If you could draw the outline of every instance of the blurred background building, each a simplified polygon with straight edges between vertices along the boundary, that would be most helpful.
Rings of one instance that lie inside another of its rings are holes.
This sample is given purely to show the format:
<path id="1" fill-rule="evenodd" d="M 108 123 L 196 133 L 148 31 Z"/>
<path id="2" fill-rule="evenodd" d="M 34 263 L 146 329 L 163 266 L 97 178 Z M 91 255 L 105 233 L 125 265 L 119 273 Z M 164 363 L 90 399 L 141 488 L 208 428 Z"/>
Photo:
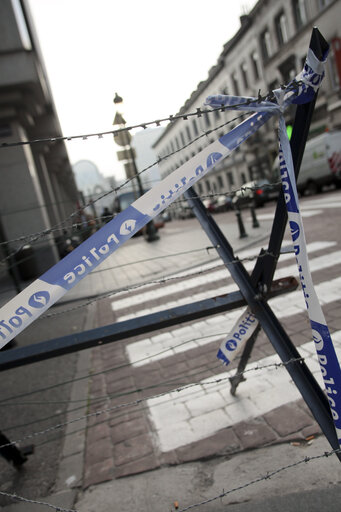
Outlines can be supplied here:
<path id="1" fill-rule="evenodd" d="M 34 144 L 0 148 L 0 233 L 1 241 L 12 240 L 22 236 L 47 230 L 61 221 L 76 209 L 78 198 L 77 188 L 65 145 L 63 141 L 56 141 L 52 143 L 39 142 Z M 54 104 L 36 34 L 27 3 L 23 0 L 1 0 L 0 5 L 0 144 L 9 144 L 14 141 L 25 141 L 43 138 L 52 138 L 61 136 L 61 130 Z M 58 260 L 58 253 L 55 242 L 56 233 L 47 236 L 35 246 L 37 272 L 42 273 Z M 8 247 L 10 251 L 19 247 L 22 242 L 11 242 Z"/>
<path id="2" fill-rule="evenodd" d="M 241 26 L 233 38 L 226 43 L 215 65 L 209 70 L 207 79 L 200 82 L 189 98 L 179 110 L 179 114 L 195 112 L 198 107 L 202 108 L 206 97 L 213 94 L 243 95 L 257 97 L 259 90 L 263 94 L 286 83 L 302 69 L 309 43 L 313 26 L 317 26 L 331 47 L 326 69 L 326 75 L 319 93 L 309 137 L 313 137 L 326 130 L 341 129 L 341 30 L 340 26 L 341 12 L 341 0 L 259 0 L 248 14 L 241 16 Z M 261 178 L 273 179 L 272 170 L 274 159 L 278 153 L 277 130 L 277 120 L 273 119 L 201 180 L 194 187 L 199 194 L 224 193 L 235 190 L 248 181 Z M 189 117 L 187 121 L 179 120 L 171 122 L 154 145 L 157 154 L 162 158 L 181 148 L 200 135 L 204 135 L 185 149 L 161 161 L 159 165 L 162 179 L 218 137 L 229 131 L 243 119 L 231 121 L 241 113 L 235 111 L 225 112 L 217 112 L 210 114 L 205 114 L 200 117 Z M 206 136 L 205 132 L 220 126 L 230 119 L 231 123 Z M 286 114 L 286 121 L 290 124 L 293 120 L 294 110 L 289 110 Z"/>
<path id="3" fill-rule="evenodd" d="M 85 205 L 86 204 L 93 203 L 91 208 L 87 208 L 89 214 L 97 218 L 99 217 L 104 208 L 108 208 L 111 212 L 113 199 L 111 195 L 104 195 L 115 187 L 115 179 L 112 177 L 104 177 L 100 172 L 95 164 L 88 160 L 81 160 L 72 165 L 77 187 L 81 197 L 81 203 Z"/>

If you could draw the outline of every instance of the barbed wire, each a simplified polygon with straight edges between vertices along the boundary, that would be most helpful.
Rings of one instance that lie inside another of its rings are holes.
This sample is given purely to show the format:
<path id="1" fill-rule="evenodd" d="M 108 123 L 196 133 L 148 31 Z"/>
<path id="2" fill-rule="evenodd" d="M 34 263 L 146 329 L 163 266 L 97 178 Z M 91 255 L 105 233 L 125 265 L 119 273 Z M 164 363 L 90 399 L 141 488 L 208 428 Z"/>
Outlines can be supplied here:
<path id="1" fill-rule="evenodd" d="M 195 503 L 183 508 L 177 510 L 180 512 L 185 512 L 191 509 L 199 507 L 223 498 L 232 493 L 245 489 L 250 486 L 270 479 L 274 476 L 284 471 L 293 469 L 303 464 L 307 464 L 311 462 L 325 458 L 341 453 L 341 448 L 338 448 L 315 455 L 307 456 L 292 463 L 280 467 L 271 471 L 268 470 L 266 474 L 247 482 L 246 483 L 222 492 L 217 495 L 200 502 Z M 22 502 L 46 506 L 53 509 L 57 512 L 77 512 L 77 509 L 67 509 L 45 502 L 25 498 L 16 494 L 7 493 L 3 491 L 0 491 L 0 495 L 11 499 L 20 501 Z"/>
<path id="2" fill-rule="evenodd" d="M 2 491 L 0 491 L 0 495 L 11 499 L 20 501 L 25 503 L 41 505 L 46 506 L 53 509 L 57 512 L 77 512 L 77 510 L 73 509 L 66 509 L 59 506 L 56 506 L 47 502 L 40 501 L 26 498 L 18 495 L 17 494 L 13 494 Z"/>
<path id="3" fill-rule="evenodd" d="M 78 411 L 84 409 L 84 405 L 68 408 L 67 411 L 62 411 L 36 420 L 6 427 L 2 427 L 2 430 L 6 432 L 20 428 L 25 428 L 35 424 L 54 419 L 67 413 L 73 413 Z M 189 370 L 186 375 L 192 378 L 207 372 L 213 372 L 219 369 L 221 370 L 221 364 L 220 362 L 210 366 L 205 363 L 199 366 L 194 370 Z M 117 394 L 107 395 L 99 397 L 87 397 L 87 401 L 94 405 L 107 400 L 109 398 L 119 398 L 131 394 L 131 392 L 123 392 Z M 143 391 L 164 385 L 165 383 L 170 384 L 182 384 L 178 379 L 178 377 L 173 377 L 164 382 L 162 382 L 143 388 L 139 388 L 139 392 Z M 45 400 L 44 401 L 32 403 L 33 402 L 25 402 L 19 405 L 34 405 L 40 404 L 44 405 L 52 403 Z M 6 406 L 17 405 L 19 403 L 10 404 L 5 403 Z M 98 372 L 98 374 L 106 373 L 105 372 Z M 143 409 L 148 409 L 148 407 L 144 407 Z M 136 393 L 136 388 L 133 393 Z M 129 367 L 129 364 L 125 365 Z"/>
<path id="4" fill-rule="evenodd" d="M 246 488 L 262 481 L 268 480 L 274 476 L 286 470 L 291 469 L 300 465 L 308 463 L 312 461 L 320 459 L 324 457 L 328 457 L 335 454 L 341 453 L 341 448 L 327 451 L 318 455 L 308 456 L 304 457 L 304 458 L 290 464 L 283 466 L 272 471 L 268 471 L 266 474 L 244 484 L 233 488 L 229 490 L 221 492 L 220 494 L 213 497 L 177 510 L 180 512 L 185 512 L 190 509 L 204 505 L 212 502 L 218 499 L 221 499 L 227 495 Z"/>
<path id="5" fill-rule="evenodd" d="M 82 210 L 90 207 L 95 203 L 113 193 L 116 193 L 140 175 L 169 157 L 182 151 L 203 137 L 206 137 L 212 133 L 244 117 L 244 113 L 229 120 L 216 127 L 206 131 L 186 144 L 163 157 L 159 157 L 156 162 L 148 166 L 141 171 L 137 172 L 135 176 L 127 179 L 119 186 L 111 190 L 104 193 L 81 207 Z M 133 126 L 125 127 L 119 130 L 93 134 L 72 136 L 56 138 L 56 137 L 41 139 L 37 139 L 33 141 L 20 141 L 12 143 L 3 143 L 0 148 L 9 147 L 13 145 L 17 145 L 34 144 L 38 142 L 56 142 L 56 140 L 70 140 L 78 138 L 85 140 L 89 137 L 94 136 L 100 136 L 100 139 L 106 133 L 119 133 L 123 131 L 129 131 L 137 127 L 145 128 L 149 124 L 160 123 L 160 120 Z M 255 98 L 246 98 L 244 102 L 230 106 L 223 106 L 203 111 L 199 108 L 193 113 L 182 114 L 178 116 L 171 116 L 165 120 L 173 121 L 177 119 L 186 119 L 191 116 L 200 116 L 205 113 L 211 113 L 217 111 L 234 110 L 238 107 L 248 105 L 255 102 Z M 49 235 L 55 230 L 59 230 L 69 221 L 79 214 L 79 208 L 63 220 L 51 227 L 33 235 L 29 235 L 25 242 L 33 243 L 42 237 Z M 258 102 L 275 99 L 272 90 L 262 97 L 259 90 Z M 22 248 L 21 246 L 3 259 L 0 263 L 5 261 L 16 255 Z M 289 89 L 297 90 L 297 84 L 291 84 Z"/>
<path id="6" fill-rule="evenodd" d="M 281 181 L 277 181 L 272 183 L 265 183 L 262 185 L 247 186 L 243 185 L 241 187 L 225 192 L 215 192 L 204 194 L 200 194 L 192 200 L 202 200 L 223 197 L 233 197 L 239 193 L 243 196 L 247 191 L 254 192 L 261 189 L 264 190 L 270 190 L 275 189 L 281 185 Z M 20 236 L 12 239 L 0 242 L 0 246 L 5 246 L 17 242 L 35 243 L 48 236 L 53 233 L 60 232 L 60 226 L 43 231 Z M 179 198 L 168 206 L 165 210 L 177 210 L 178 206 L 182 204 L 188 204 L 186 199 Z M 102 216 L 89 219 L 96 223 L 115 218 L 118 214 L 114 213 L 109 216 Z M 79 235 L 81 233 L 80 228 L 84 227 L 82 222 L 71 223 L 69 227 L 72 233 L 75 229 Z M 0 261 L 0 265 L 4 264 L 6 260 L 18 253 L 23 247 L 19 248 L 5 258 Z M 116 189 L 109 192 L 114 193 Z M 84 209 L 88 207 L 84 205 Z"/>
<path id="7" fill-rule="evenodd" d="M 230 376 L 226 376 L 210 381 L 190 383 L 167 391 L 150 396 L 119 404 L 114 405 L 94 412 L 83 415 L 77 418 L 54 425 L 40 431 L 25 435 L 20 439 L 1 445 L 0 444 L 0 449 L 20 443 L 23 441 L 60 429 L 70 424 L 72 424 L 85 419 L 101 415 L 105 413 L 127 407 L 136 406 L 148 400 L 159 398 L 170 394 L 171 393 L 179 393 L 184 390 L 199 386 L 207 386 L 220 383 L 225 381 L 230 380 Z M 304 362 L 304 358 L 300 357 L 298 358 L 292 358 L 286 362 L 272 363 L 266 364 L 261 366 L 257 365 L 250 368 L 245 369 L 241 372 L 237 373 L 234 377 L 241 376 L 252 371 L 257 371 L 265 369 L 285 367 L 296 362 L 300 363 Z M 140 392 L 140 389 L 135 389 L 134 392 Z"/>
<path id="8" fill-rule="evenodd" d="M 196 116 L 200 117 L 204 114 L 208 114 L 217 111 L 236 110 L 236 108 L 249 105 L 252 103 L 266 101 L 277 101 L 272 90 L 262 96 L 259 89 L 258 98 L 247 98 L 241 103 L 228 106 L 224 105 L 206 110 L 196 109 L 196 112 L 181 114 L 174 116 L 172 115 L 167 118 L 152 121 L 105 132 L 101 132 L 90 134 L 86 134 L 71 136 L 65 136 L 37 139 L 30 141 L 18 141 L 11 143 L 1 143 L 0 149 L 8 147 L 27 145 L 34 144 L 41 142 L 53 142 L 65 140 L 81 139 L 86 140 L 90 137 L 96 136 L 101 138 L 106 134 L 119 134 L 120 132 L 129 131 L 139 127 L 144 128 L 155 123 L 158 127 L 162 121 L 174 121 L 179 119 L 186 120 L 192 116 Z M 206 131 L 183 146 L 163 157 L 159 157 L 158 160 L 135 175 L 127 180 L 119 186 L 109 191 L 105 192 L 97 198 L 82 206 L 81 209 L 85 209 L 92 206 L 96 202 L 113 193 L 117 193 L 118 191 L 144 172 L 165 159 L 183 150 L 201 138 L 206 137 L 211 133 L 216 131 L 233 122 L 245 116 L 245 111 L 244 113 L 212 129 Z M 52 231 L 60 229 L 77 215 L 79 215 L 79 208 L 63 220 L 51 227 L 28 237 L 25 242 L 34 243 L 39 239 L 52 233 Z M 282 86 L 282 90 L 292 90 L 297 92 L 300 82 L 294 81 L 287 86 Z M 21 246 L 1 260 L 0 264 L 10 259 L 22 250 L 23 246 Z"/>
<path id="9" fill-rule="evenodd" d="M 213 269 L 205 269 L 187 274 L 183 274 L 180 276 L 172 276 L 159 278 L 154 280 L 146 281 L 125 287 L 118 290 L 111 291 L 91 298 L 87 301 L 67 309 L 46 314 L 39 317 L 36 321 L 42 320 L 47 318 L 51 318 L 79 310 L 101 300 L 109 298 L 121 293 L 134 291 L 145 286 L 163 284 L 192 276 L 198 276 L 209 272 Z M 216 269 L 220 267 L 222 268 L 227 266 L 241 263 L 245 261 L 251 261 L 268 256 L 275 258 L 280 256 L 268 251 L 264 251 L 263 253 L 258 255 L 242 258 L 241 259 L 237 258 L 226 264 L 217 265 Z"/>
<path id="10" fill-rule="evenodd" d="M 168 154 L 163 157 L 159 157 L 156 161 L 146 167 L 142 170 L 137 172 L 136 175 L 126 179 L 122 184 L 110 190 L 105 192 L 95 199 L 92 199 L 87 203 L 83 205 L 63 220 L 57 223 L 52 227 L 28 236 L 26 242 L 33 243 L 41 237 L 47 235 L 56 230 L 60 230 L 64 226 L 71 220 L 79 214 L 80 210 L 84 210 L 87 208 L 91 208 L 92 205 L 111 194 L 117 193 L 135 179 L 140 176 L 148 170 L 170 157 L 182 151 L 202 138 L 206 137 L 210 134 L 240 119 L 245 114 L 241 114 L 232 119 L 227 121 L 216 127 L 206 131 L 190 141 L 186 144 Z M 22 247 L 21 247 L 1 261 L 3 261 L 16 254 Z M 128 131 L 133 127 L 128 127 L 123 130 Z M 24 143 L 28 143 L 30 141 L 23 141 Z M 38 143 L 42 141 L 37 139 Z M 75 136 L 76 139 L 79 136 Z"/>
<path id="11" fill-rule="evenodd" d="M 4 142 L 0 144 L 0 149 L 26 145 L 33 145 L 39 143 L 54 143 L 60 141 L 70 141 L 78 139 L 85 140 L 94 137 L 101 139 L 106 135 L 119 135 L 120 133 L 127 132 L 140 128 L 145 129 L 149 126 L 153 125 L 160 126 L 161 123 L 170 122 L 174 122 L 178 120 L 182 120 L 187 121 L 189 117 L 202 117 L 203 114 L 210 114 L 218 111 L 219 112 L 232 111 L 244 106 L 247 106 L 254 103 L 260 103 L 264 101 L 278 102 L 275 97 L 273 91 L 268 91 L 265 95 L 261 95 L 261 90 L 259 90 L 257 98 L 249 97 L 243 97 L 243 101 L 230 105 L 226 105 L 222 104 L 218 107 L 206 109 L 196 108 L 196 112 L 191 112 L 173 115 L 163 118 L 123 127 L 117 129 L 85 134 L 80 134 L 68 136 L 63 136 L 47 137 L 26 141 L 16 141 L 9 143 Z M 282 90 L 293 91 L 297 91 L 302 82 L 294 80 L 289 84 L 281 86 Z"/>

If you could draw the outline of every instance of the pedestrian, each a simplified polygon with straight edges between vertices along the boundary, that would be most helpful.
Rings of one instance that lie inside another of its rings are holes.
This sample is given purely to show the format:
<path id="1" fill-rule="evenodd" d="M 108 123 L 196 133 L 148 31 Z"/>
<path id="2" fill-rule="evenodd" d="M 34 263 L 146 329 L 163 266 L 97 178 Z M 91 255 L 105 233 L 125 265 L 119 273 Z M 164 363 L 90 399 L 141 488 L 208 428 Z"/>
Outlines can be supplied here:
<path id="1" fill-rule="evenodd" d="M 104 207 L 103 211 L 101 215 L 101 218 L 102 224 L 105 224 L 109 222 L 112 218 L 112 214 L 109 209 L 108 207 Z"/>

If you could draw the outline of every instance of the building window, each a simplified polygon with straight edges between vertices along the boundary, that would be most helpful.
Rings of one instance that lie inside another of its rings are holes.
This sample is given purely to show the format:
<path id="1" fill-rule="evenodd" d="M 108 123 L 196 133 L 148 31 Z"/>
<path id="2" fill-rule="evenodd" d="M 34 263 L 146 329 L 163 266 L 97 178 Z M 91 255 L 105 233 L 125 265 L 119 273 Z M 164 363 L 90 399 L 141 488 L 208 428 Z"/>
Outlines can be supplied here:
<path id="1" fill-rule="evenodd" d="M 209 181 L 207 179 L 205 182 L 207 192 L 210 192 L 211 190 L 211 186 Z"/>
<path id="2" fill-rule="evenodd" d="M 279 46 L 283 46 L 288 40 L 288 33 L 286 16 L 285 16 L 284 12 L 281 12 L 275 19 L 275 25 L 277 37 L 278 42 Z"/>
<path id="3" fill-rule="evenodd" d="M 173 141 L 170 142 L 171 150 L 173 153 L 174 151 L 174 146 Z"/>
<path id="4" fill-rule="evenodd" d="M 330 79 L 331 85 L 333 90 L 337 90 L 340 89 L 341 71 L 341 38 L 334 38 L 332 41 L 332 52 L 330 52 L 327 62 L 328 75 Z"/>
<path id="5" fill-rule="evenodd" d="M 198 183 L 198 190 L 199 194 L 202 194 L 203 192 L 203 188 L 202 183 Z"/>
<path id="6" fill-rule="evenodd" d="M 297 29 L 299 29 L 306 24 L 307 20 L 306 8 L 305 4 L 305 0 L 293 0 L 293 7 L 295 23 Z"/>
<path id="7" fill-rule="evenodd" d="M 252 65 L 253 69 L 254 77 L 257 81 L 259 79 L 261 75 L 260 70 L 260 65 L 258 53 L 256 51 L 252 53 L 251 58 Z"/>
<path id="8" fill-rule="evenodd" d="M 243 62 L 241 66 L 241 72 L 243 80 L 243 84 L 245 88 L 246 89 L 250 88 L 249 87 L 248 79 L 247 66 L 246 62 Z"/>
<path id="9" fill-rule="evenodd" d="M 218 186 L 221 190 L 224 186 L 224 185 L 223 181 L 222 176 L 218 175 L 217 178 Z"/>
<path id="10" fill-rule="evenodd" d="M 232 172 L 227 172 L 226 174 L 228 183 L 230 187 L 231 187 L 235 184 L 233 174 Z"/>
<path id="11" fill-rule="evenodd" d="M 233 87 L 234 95 L 239 96 L 240 94 L 239 89 L 239 85 L 236 72 L 234 72 L 231 77 L 233 85 Z"/>
<path id="12" fill-rule="evenodd" d="M 296 76 L 296 55 L 292 54 L 283 61 L 278 67 L 279 70 L 283 79 L 284 83 L 287 83 Z"/>
<path id="13" fill-rule="evenodd" d="M 183 132 L 180 132 L 180 136 L 183 147 L 185 144 L 185 140 Z"/>
<path id="14" fill-rule="evenodd" d="M 262 51 L 263 60 L 267 61 L 271 56 L 272 52 L 271 43 L 271 38 L 270 33 L 268 29 L 267 29 L 261 34 L 260 39 L 260 43 Z"/>
<path id="15" fill-rule="evenodd" d="M 192 123 L 195 136 L 198 136 L 199 132 L 198 131 L 197 123 L 195 119 L 193 119 Z"/>
<path id="16" fill-rule="evenodd" d="M 187 124 L 186 128 L 186 132 L 188 140 L 189 141 L 191 141 L 191 135 L 189 126 Z"/>
<path id="17" fill-rule="evenodd" d="M 318 6 L 320 11 L 322 10 L 330 4 L 331 0 L 318 0 Z"/>
<path id="18" fill-rule="evenodd" d="M 204 117 L 206 126 L 209 127 L 211 126 L 211 121 L 207 112 L 204 112 Z"/>
<path id="19" fill-rule="evenodd" d="M 179 141 L 177 137 L 175 137 L 176 148 L 179 150 L 180 148 Z"/>

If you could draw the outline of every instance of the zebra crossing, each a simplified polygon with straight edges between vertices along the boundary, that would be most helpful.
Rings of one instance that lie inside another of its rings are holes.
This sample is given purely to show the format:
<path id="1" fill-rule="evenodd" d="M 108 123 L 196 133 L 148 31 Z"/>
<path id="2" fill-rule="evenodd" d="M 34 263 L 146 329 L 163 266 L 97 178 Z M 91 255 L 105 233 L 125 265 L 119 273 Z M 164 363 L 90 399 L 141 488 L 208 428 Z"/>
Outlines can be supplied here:
<path id="1" fill-rule="evenodd" d="M 168 452 L 177 448 L 206 438 L 225 428 L 242 421 L 246 421 L 301 398 L 285 368 L 273 366 L 280 361 L 276 353 L 255 359 L 248 367 L 247 380 L 240 385 L 236 397 L 230 394 L 228 378 L 235 372 L 220 365 L 214 376 L 194 379 L 192 385 L 180 391 L 173 391 L 147 400 L 150 420 L 154 426 L 155 434 L 161 452 Z M 197 268 L 175 274 L 161 286 L 156 283 L 148 284 L 129 294 L 123 292 L 116 294 L 110 306 L 117 322 L 207 298 L 228 293 L 237 289 L 225 267 L 221 269 L 221 262 L 211 262 Z M 192 322 L 190 325 L 176 326 L 161 333 L 130 342 L 126 346 L 126 355 L 133 368 L 147 370 L 152 363 L 171 360 L 182 352 L 190 368 L 200 350 L 206 347 L 215 355 L 221 342 L 242 312 L 237 310 Z M 341 277 L 323 278 L 321 271 L 341 265 L 341 252 L 336 241 L 332 240 L 313 241 L 307 245 L 310 266 L 317 294 L 322 305 L 332 312 L 336 303 L 340 299 Z M 321 386 L 322 380 L 313 342 L 310 338 L 310 329 L 302 290 L 298 290 L 268 301 L 276 315 L 285 326 L 302 323 L 298 338 L 299 351 Z M 280 257 L 275 279 L 298 274 L 294 254 L 286 253 Z M 313 204 L 319 213 L 322 208 L 340 207 L 339 203 L 320 201 L 307 201 L 305 207 L 307 217 L 314 217 Z M 333 341 L 340 361 L 341 355 L 341 330 L 331 329 Z M 260 247 L 237 254 L 239 258 L 248 258 L 258 255 Z M 255 261 L 246 261 L 245 266 L 248 271 L 252 270 Z M 288 240 L 283 245 L 291 245 Z"/>

